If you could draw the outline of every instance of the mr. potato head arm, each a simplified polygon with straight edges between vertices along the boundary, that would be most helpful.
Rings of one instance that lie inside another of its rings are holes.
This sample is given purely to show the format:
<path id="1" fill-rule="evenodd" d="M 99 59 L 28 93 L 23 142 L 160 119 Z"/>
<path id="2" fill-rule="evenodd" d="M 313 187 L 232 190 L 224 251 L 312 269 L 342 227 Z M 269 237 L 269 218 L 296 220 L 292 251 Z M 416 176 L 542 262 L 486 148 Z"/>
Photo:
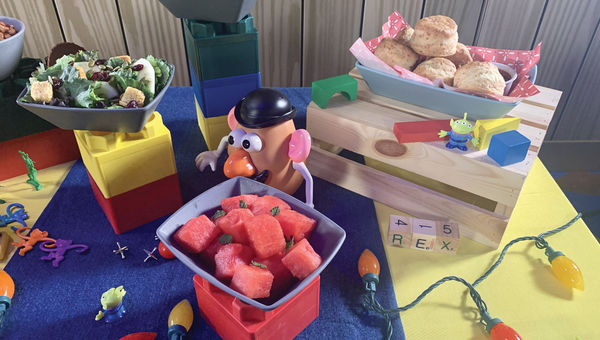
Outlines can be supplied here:
<path id="1" fill-rule="evenodd" d="M 313 207 L 313 179 L 304 162 L 308 156 L 311 146 L 311 139 L 309 133 L 304 129 L 296 130 L 292 119 L 295 115 L 296 111 L 284 94 L 274 89 L 263 88 L 251 92 L 231 109 L 228 115 L 228 124 L 232 131 L 229 135 L 222 138 L 217 149 L 200 153 L 195 160 L 196 165 L 202 172 L 208 164 L 214 172 L 217 162 L 224 150 L 228 148 L 229 156 L 224 166 L 225 175 L 230 178 L 237 176 L 249 177 L 290 194 L 295 192 L 303 179 L 306 181 L 306 203 Z"/>

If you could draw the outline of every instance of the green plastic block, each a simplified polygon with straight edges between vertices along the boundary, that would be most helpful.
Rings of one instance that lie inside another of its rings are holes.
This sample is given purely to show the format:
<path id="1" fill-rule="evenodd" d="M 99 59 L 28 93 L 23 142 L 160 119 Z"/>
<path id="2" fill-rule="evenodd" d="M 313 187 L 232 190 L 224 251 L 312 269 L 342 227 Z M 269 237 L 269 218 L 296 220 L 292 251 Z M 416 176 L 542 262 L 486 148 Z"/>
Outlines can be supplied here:
<path id="1" fill-rule="evenodd" d="M 355 100 L 357 96 L 357 80 L 347 74 L 337 76 L 316 81 L 312 83 L 312 100 L 321 108 L 326 108 L 329 100 L 335 93 L 340 92 L 349 100 Z"/>
<path id="2" fill-rule="evenodd" d="M 259 72 L 258 32 L 254 26 L 252 15 L 248 15 L 236 23 L 228 23 L 208 22 L 184 19 L 185 39 L 189 61 L 199 81 L 243 75 Z"/>

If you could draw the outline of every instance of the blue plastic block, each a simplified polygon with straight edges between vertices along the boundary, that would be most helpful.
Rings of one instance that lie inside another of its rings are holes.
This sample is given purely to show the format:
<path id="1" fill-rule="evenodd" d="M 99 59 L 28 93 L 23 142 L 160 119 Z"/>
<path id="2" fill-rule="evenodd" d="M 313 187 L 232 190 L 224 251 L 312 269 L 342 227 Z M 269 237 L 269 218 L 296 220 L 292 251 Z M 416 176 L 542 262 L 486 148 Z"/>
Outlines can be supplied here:
<path id="1" fill-rule="evenodd" d="M 491 158 L 499 164 L 499 165 L 504 166 L 516 163 L 524 160 L 527 154 L 531 141 L 527 138 L 515 130 L 508 131 L 493 135 L 490 142 L 487 154 Z"/>
<path id="2" fill-rule="evenodd" d="M 254 90 L 261 87 L 260 73 L 256 73 L 230 77 L 212 79 L 201 81 L 198 79 L 193 71 L 193 66 L 190 64 L 190 72 L 195 95 L 202 112 L 206 118 L 226 115 L 232 107 L 236 105 L 238 101 Z"/>

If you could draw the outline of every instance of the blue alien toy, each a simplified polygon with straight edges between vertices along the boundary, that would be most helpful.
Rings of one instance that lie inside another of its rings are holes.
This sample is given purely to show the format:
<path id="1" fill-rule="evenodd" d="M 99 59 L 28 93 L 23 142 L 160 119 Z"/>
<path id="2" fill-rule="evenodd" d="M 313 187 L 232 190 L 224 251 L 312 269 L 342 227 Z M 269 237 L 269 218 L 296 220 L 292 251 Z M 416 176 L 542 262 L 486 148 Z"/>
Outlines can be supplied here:
<path id="1" fill-rule="evenodd" d="M 474 129 L 473 126 L 467 119 L 467 114 L 465 111 L 463 119 L 454 121 L 452 118 L 450 121 L 451 130 L 449 131 L 440 130 L 438 134 L 439 138 L 442 138 L 448 135 L 450 139 L 446 145 L 446 147 L 450 149 L 457 148 L 463 151 L 467 151 L 466 143 L 470 140 L 472 144 L 476 147 L 479 143 L 478 138 L 471 137 L 471 133 Z"/>

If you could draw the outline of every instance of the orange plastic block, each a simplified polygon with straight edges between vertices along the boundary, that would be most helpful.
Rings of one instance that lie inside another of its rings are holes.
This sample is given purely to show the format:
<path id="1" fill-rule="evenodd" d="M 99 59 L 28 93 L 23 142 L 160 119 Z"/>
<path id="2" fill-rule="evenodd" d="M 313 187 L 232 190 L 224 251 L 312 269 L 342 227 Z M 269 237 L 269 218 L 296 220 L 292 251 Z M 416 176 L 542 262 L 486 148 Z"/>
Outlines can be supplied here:
<path id="1" fill-rule="evenodd" d="M 53 129 L 5 141 L 0 143 L 0 178 L 2 180 L 22 175 L 27 173 L 27 169 L 23 160 L 18 152 L 20 150 L 26 152 L 34 162 L 36 170 L 39 170 L 70 161 L 75 160 L 79 158 L 79 152 L 72 130 Z"/>
<path id="2" fill-rule="evenodd" d="M 179 182 L 177 174 L 171 175 L 157 181 L 142 186 L 133 190 L 109 198 L 105 198 L 89 172 L 88 175 L 93 192 L 96 199 L 112 226 L 116 234 L 121 234 L 173 212 L 180 208 L 182 205 Z"/>
<path id="3" fill-rule="evenodd" d="M 450 120 L 424 120 L 426 121 L 402 122 L 398 122 L 394 123 L 393 131 L 399 143 L 422 142 L 435 141 L 442 140 L 438 136 L 439 130 L 450 130 Z"/>
<path id="4" fill-rule="evenodd" d="M 281 340 L 292 339 L 308 326 L 318 316 L 319 308 L 320 276 L 316 277 L 313 281 L 295 296 L 279 307 L 270 311 L 264 311 L 245 303 L 213 286 L 209 282 L 196 274 L 193 279 L 200 311 L 203 317 L 224 340 Z"/>

